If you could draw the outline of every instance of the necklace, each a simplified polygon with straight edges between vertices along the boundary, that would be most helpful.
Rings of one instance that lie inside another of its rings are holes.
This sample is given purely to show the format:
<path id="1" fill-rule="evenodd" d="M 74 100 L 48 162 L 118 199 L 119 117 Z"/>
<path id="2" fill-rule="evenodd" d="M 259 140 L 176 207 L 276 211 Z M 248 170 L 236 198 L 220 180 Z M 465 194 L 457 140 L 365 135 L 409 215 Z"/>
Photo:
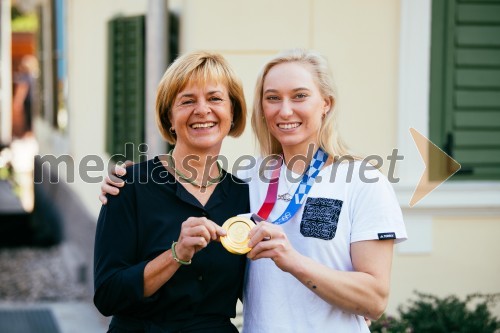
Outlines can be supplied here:
<path id="1" fill-rule="evenodd" d="M 287 189 L 285 193 L 279 194 L 277 196 L 277 200 L 282 200 L 286 202 L 290 202 L 292 200 L 292 196 L 290 193 L 291 188 L 293 184 L 293 181 L 290 185 L 288 181 L 288 173 L 292 174 L 291 173 L 291 171 L 288 171 L 285 164 L 283 164 L 284 168 L 284 174 L 282 177 L 285 181 L 285 183 L 287 187 Z"/>
<path id="2" fill-rule="evenodd" d="M 204 189 L 214 184 L 216 184 L 220 182 L 222 178 L 222 168 L 220 165 L 218 159 L 217 162 L 217 166 L 219 175 L 215 178 L 213 178 L 209 180 L 207 180 L 206 184 L 202 184 L 198 183 L 195 179 L 187 177 L 187 176 L 177 169 L 175 167 L 175 162 L 172 155 L 173 150 L 172 148 L 167 155 L 174 171 L 177 176 L 182 179 L 189 183 L 201 189 L 203 188 Z"/>

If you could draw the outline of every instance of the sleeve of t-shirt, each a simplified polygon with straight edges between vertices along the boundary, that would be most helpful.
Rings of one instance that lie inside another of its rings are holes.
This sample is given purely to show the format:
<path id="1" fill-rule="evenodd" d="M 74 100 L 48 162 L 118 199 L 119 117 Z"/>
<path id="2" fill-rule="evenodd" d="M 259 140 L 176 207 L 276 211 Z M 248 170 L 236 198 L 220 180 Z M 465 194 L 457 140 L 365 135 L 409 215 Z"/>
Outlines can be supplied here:
<path id="1" fill-rule="evenodd" d="M 98 218 L 95 241 L 94 258 L 94 302 L 99 311 L 105 316 L 132 312 L 146 302 L 151 301 L 154 297 L 144 298 L 144 271 L 147 261 L 138 260 L 138 231 L 136 215 L 135 185 L 127 183 L 120 191 L 119 196 L 108 196 L 108 204 L 102 207 Z M 128 174 L 132 174 L 133 170 L 128 170 Z"/>
<path id="2" fill-rule="evenodd" d="M 398 243 L 407 239 L 407 235 L 400 207 L 392 186 L 384 175 L 378 170 L 374 168 L 370 168 L 362 173 L 362 177 L 353 179 L 352 191 L 350 196 L 351 234 L 351 242 L 370 240 L 376 240 L 393 239 Z"/>

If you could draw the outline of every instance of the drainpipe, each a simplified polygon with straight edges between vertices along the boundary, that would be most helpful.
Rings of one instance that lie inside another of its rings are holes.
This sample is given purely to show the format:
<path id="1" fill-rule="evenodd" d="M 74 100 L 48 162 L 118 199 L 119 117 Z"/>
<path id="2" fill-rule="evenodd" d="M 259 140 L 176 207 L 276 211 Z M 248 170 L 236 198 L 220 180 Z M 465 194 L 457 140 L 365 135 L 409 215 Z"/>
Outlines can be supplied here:
<path id="1" fill-rule="evenodd" d="M 146 18 L 146 79 L 145 96 L 146 100 L 145 104 L 145 136 L 148 147 L 147 158 L 151 158 L 156 155 L 166 153 L 166 143 L 159 132 L 156 122 L 155 113 L 155 103 L 157 86 L 167 66 L 168 56 L 168 0 L 149 0 Z"/>

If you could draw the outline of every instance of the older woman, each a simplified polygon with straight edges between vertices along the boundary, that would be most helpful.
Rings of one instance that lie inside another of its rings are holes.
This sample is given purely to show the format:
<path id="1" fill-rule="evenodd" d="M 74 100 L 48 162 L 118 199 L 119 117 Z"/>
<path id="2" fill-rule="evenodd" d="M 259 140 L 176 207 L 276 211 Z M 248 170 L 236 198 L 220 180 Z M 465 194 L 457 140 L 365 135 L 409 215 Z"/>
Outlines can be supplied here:
<path id="1" fill-rule="evenodd" d="M 169 67 L 159 85 L 156 106 L 158 126 L 165 139 L 176 146 L 165 158 L 157 158 L 129 167 L 124 179 L 128 185 L 123 188 L 120 196 L 109 198 L 107 205 L 101 208 L 96 232 L 94 277 L 95 283 L 94 303 L 102 314 L 113 315 L 109 332 L 238 332 L 229 319 L 235 316 L 235 306 L 241 291 L 246 258 L 231 255 L 216 240 L 226 232 L 219 226 L 228 218 L 249 211 L 248 185 L 235 181 L 217 163 L 205 163 L 218 155 L 224 138 L 228 135 L 238 137 L 245 128 L 246 108 L 241 84 L 223 57 L 215 53 L 195 52 L 180 57 Z M 176 162 L 191 154 L 190 165 Z"/>

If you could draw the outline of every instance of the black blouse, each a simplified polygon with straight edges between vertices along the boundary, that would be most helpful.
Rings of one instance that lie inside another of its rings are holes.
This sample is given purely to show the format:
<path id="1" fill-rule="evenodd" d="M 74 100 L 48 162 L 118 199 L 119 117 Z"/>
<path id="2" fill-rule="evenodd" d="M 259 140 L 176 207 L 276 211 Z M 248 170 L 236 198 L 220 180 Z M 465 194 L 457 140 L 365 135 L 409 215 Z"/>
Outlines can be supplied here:
<path id="1" fill-rule="evenodd" d="M 230 318 L 236 315 L 235 307 L 242 288 L 246 257 L 232 254 L 225 250 L 219 242 L 210 242 L 206 248 L 195 254 L 191 265 L 183 266 L 151 297 L 144 297 L 143 275 L 146 264 L 169 248 L 179 237 L 181 225 L 188 217 L 205 217 L 221 225 L 229 218 L 249 211 L 248 185 L 225 171 L 223 180 L 218 184 L 205 207 L 167 172 L 157 157 L 153 159 L 128 168 L 125 178 L 127 185 L 122 188 L 119 196 L 108 196 L 108 203 L 101 208 L 96 231 L 94 258 L 94 283 L 95 287 L 94 302 L 99 311 L 106 316 L 113 315 L 111 327 L 115 324 L 124 328 L 152 325 L 167 331 L 207 331 L 228 323 Z"/>

